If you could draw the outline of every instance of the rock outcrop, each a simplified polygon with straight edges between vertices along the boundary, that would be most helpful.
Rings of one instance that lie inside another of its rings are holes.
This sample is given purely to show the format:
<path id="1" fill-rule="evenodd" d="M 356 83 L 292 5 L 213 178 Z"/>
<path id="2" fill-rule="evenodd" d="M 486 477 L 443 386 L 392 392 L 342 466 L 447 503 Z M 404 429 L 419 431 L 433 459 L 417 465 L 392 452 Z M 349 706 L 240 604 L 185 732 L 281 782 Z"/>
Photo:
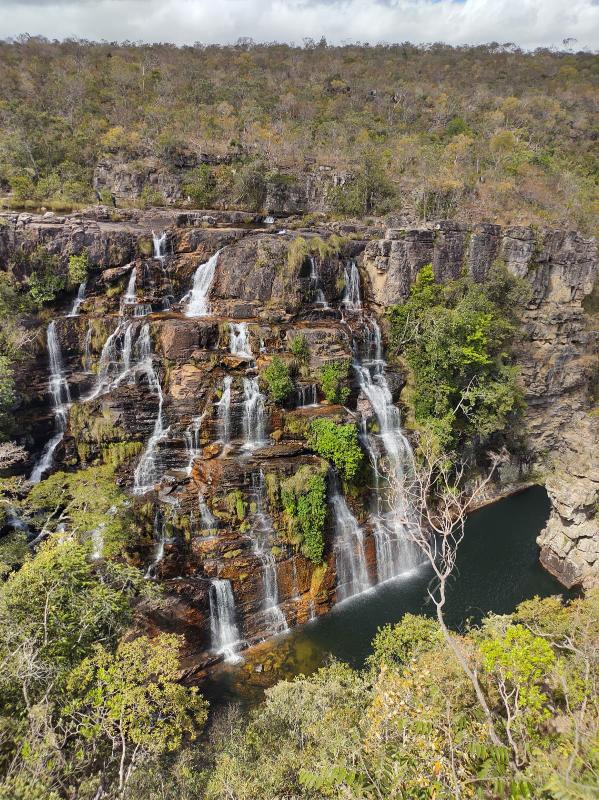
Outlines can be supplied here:
<path id="1" fill-rule="evenodd" d="M 328 237 L 333 229 L 286 231 L 260 226 L 256 217 L 238 212 L 114 211 L 98 208 L 68 217 L 7 215 L 0 229 L 0 268 L 5 268 L 16 249 L 26 254 L 41 246 L 57 256 L 60 269 L 67 271 L 69 255 L 87 252 L 91 270 L 79 316 L 66 316 L 73 299 L 65 294 L 57 308 L 55 326 L 73 401 L 64 435 L 55 453 L 55 465 L 73 468 L 109 458 L 118 463 L 119 480 L 145 517 L 153 509 L 146 537 L 132 558 L 163 582 L 171 601 L 167 611 L 147 612 L 142 625 L 186 631 L 189 670 L 201 668 L 216 658 L 210 620 L 214 580 L 230 582 L 240 638 L 246 643 L 258 641 L 286 624 L 294 625 L 326 612 L 335 601 L 338 579 L 331 517 L 326 532 L 324 564 L 314 564 L 303 552 L 281 498 L 292 475 L 326 475 L 326 464 L 306 445 L 310 420 L 321 418 L 342 422 L 371 420 L 372 407 L 353 374 L 346 408 L 323 402 L 319 369 L 329 361 L 349 363 L 372 339 L 376 314 L 406 297 L 420 267 L 430 262 L 440 282 L 467 273 L 482 282 L 496 258 L 530 283 L 532 294 L 517 347 L 527 405 L 528 456 L 515 470 L 551 472 L 546 482 L 554 506 L 551 518 L 540 539 L 543 564 L 568 586 L 597 583 L 597 418 L 589 415 L 597 369 L 597 327 L 586 305 L 597 279 L 596 244 L 575 234 L 485 225 L 471 229 L 450 222 L 415 230 L 362 228 L 317 259 L 288 257 L 289 246 L 297 235 Z M 39 353 L 18 374 L 20 444 L 30 452 L 28 470 L 53 431 L 54 419 L 47 397 L 47 358 L 40 329 Z M 362 524 L 363 579 L 377 581 L 377 543 L 368 522 L 369 490 L 365 485 L 347 499 L 349 515 Z M 281 405 L 268 400 L 257 378 L 275 356 L 295 372 L 296 390 Z M 187 316 L 194 274 L 219 252 L 206 300 L 208 312 L 200 317 Z M 366 314 L 352 309 L 345 295 L 347 271 L 353 261 L 358 265 Z M 403 385 L 402 376 L 389 373 L 386 384 L 397 402 Z M 298 363 L 291 349 L 300 336 L 309 354 Z M 135 269 L 135 297 L 125 296 Z M 277 615 L 266 602 L 276 592 Z"/>

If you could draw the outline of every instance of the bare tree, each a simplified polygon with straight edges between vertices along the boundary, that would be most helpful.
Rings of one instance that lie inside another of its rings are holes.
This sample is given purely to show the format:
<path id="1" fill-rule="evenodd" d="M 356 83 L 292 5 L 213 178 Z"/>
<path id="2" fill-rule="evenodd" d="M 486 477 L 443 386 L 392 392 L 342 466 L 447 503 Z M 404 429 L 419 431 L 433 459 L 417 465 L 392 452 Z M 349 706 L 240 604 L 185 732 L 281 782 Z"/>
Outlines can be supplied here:
<path id="1" fill-rule="evenodd" d="M 471 664 L 467 654 L 457 638 L 448 629 L 444 616 L 448 584 L 455 567 L 458 549 L 464 537 L 467 514 L 484 499 L 486 490 L 498 465 L 503 459 L 503 455 L 489 454 L 490 466 L 486 474 L 471 481 L 466 482 L 466 466 L 464 462 L 454 459 L 452 454 L 436 451 L 429 440 L 422 436 L 420 443 L 418 461 L 412 454 L 412 469 L 402 485 L 391 486 L 391 492 L 402 492 L 407 499 L 408 518 L 405 523 L 409 534 L 433 570 L 434 579 L 429 586 L 428 593 L 436 611 L 436 617 L 445 640 L 460 667 L 470 682 L 488 725 L 489 737 L 494 745 L 502 746 L 494 725 L 493 716 L 479 682 L 476 667 Z"/>

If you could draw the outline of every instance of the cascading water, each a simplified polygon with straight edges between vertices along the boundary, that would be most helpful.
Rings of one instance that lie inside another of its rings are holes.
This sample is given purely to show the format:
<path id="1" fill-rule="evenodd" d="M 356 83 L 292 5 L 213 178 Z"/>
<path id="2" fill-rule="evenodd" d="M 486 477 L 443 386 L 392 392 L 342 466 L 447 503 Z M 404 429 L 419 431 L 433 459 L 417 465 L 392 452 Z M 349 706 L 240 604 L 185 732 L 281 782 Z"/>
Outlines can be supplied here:
<path id="1" fill-rule="evenodd" d="M 121 383 L 131 370 L 132 360 L 133 335 L 134 331 L 133 322 L 129 319 L 121 319 L 114 331 L 108 336 L 103 346 L 98 363 L 98 367 L 95 385 L 91 392 L 85 399 L 92 400 Z"/>
<path id="2" fill-rule="evenodd" d="M 187 474 L 191 476 L 194 460 L 199 457 L 201 450 L 199 436 L 202 422 L 205 416 L 205 412 L 204 414 L 194 417 L 184 434 L 188 462 L 186 469 Z"/>
<path id="3" fill-rule="evenodd" d="M 247 323 L 243 322 L 241 323 L 230 323 L 229 327 L 230 333 L 230 350 L 231 354 L 252 359 L 252 354 L 249 336 L 249 329 Z"/>
<path id="4" fill-rule="evenodd" d="M 74 300 L 73 305 L 68 317 L 78 317 L 81 305 L 84 299 L 87 285 L 87 281 L 83 281 L 78 288 L 77 294 Z"/>
<path id="5" fill-rule="evenodd" d="M 230 441 L 231 435 L 231 394 L 232 376 L 225 376 L 223 383 L 223 389 L 221 397 L 217 404 L 218 416 L 221 441 L 226 444 Z"/>
<path id="6" fill-rule="evenodd" d="M 345 284 L 343 296 L 341 302 L 341 306 L 345 309 L 351 312 L 359 312 L 362 308 L 362 304 L 360 292 L 360 275 L 355 261 L 351 261 L 348 269 L 347 263 L 344 268 L 344 278 Z"/>
<path id="7" fill-rule="evenodd" d="M 166 536 L 166 526 L 160 510 L 156 509 L 154 517 L 153 528 L 153 537 L 155 544 L 155 548 L 154 557 L 146 572 L 146 579 L 156 578 L 158 565 L 163 561 L 165 552 Z"/>
<path id="8" fill-rule="evenodd" d="M 91 342 L 92 344 L 93 327 L 92 322 L 90 319 L 88 326 L 84 342 L 83 370 L 87 373 L 91 373 L 92 369 Z"/>
<path id="9" fill-rule="evenodd" d="M 158 453 L 158 445 L 168 435 L 169 429 L 164 427 L 163 412 L 163 405 L 164 399 L 160 380 L 155 370 L 153 363 L 149 325 L 147 324 L 142 328 L 137 345 L 140 359 L 140 364 L 146 372 L 149 387 L 158 396 L 158 408 L 153 430 L 146 447 L 134 472 L 134 481 L 133 490 L 135 494 L 142 494 L 151 490 L 158 481 L 160 477 Z"/>
<path id="10" fill-rule="evenodd" d="M 47 329 L 47 343 L 50 367 L 49 388 L 52 399 L 55 432 L 53 436 L 46 444 L 38 461 L 34 467 L 29 479 L 33 483 L 38 483 L 46 472 L 52 467 L 55 450 L 62 440 L 67 426 L 68 413 L 71 403 L 71 399 L 69 387 L 64 371 L 61 349 L 56 329 L 56 321 L 51 321 Z"/>
<path id="11" fill-rule="evenodd" d="M 364 546 L 364 533 L 349 508 L 340 490 L 336 476 L 332 475 L 330 501 L 334 523 L 334 541 L 333 546 L 337 575 L 337 603 L 367 591 L 371 586 L 367 568 Z"/>
<path id="12" fill-rule="evenodd" d="M 163 263 L 166 256 L 166 251 L 165 253 L 166 245 L 167 233 L 163 232 L 159 237 L 152 230 L 153 248 L 153 258 Z"/>
<path id="13" fill-rule="evenodd" d="M 242 659 L 237 653 L 243 645 L 236 622 L 236 618 L 234 597 L 230 581 L 218 579 L 212 579 L 209 594 L 212 649 L 219 654 L 223 654 L 227 662 L 237 662 Z"/>
<path id="14" fill-rule="evenodd" d="M 201 317 L 209 315 L 210 311 L 209 308 L 208 297 L 214 277 L 220 250 L 217 251 L 208 261 L 200 265 L 195 272 L 191 291 L 183 298 L 182 303 L 185 308 L 184 312 L 186 317 Z"/>
<path id="15" fill-rule="evenodd" d="M 288 625 L 284 614 L 279 605 L 279 595 L 277 569 L 276 562 L 271 550 L 270 542 L 274 534 L 271 519 L 264 509 L 265 503 L 265 485 L 263 471 L 252 474 L 252 492 L 256 506 L 256 511 L 253 515 L 251 531 L 252 544 L 254 553 L 262 563 L 263 577 L 263 597 L 262 610 L 264 617 L 264 622 L 268 637 L 282 633 L 288 630 Z"/>
<path id="16" fill-rule="evenodd" d="M 219 527 L 217 518 L 213 515 L 207 505 L 204 497 L 201 492 L 198 495 L 198 504 L 200 512 L 200 522 L 202 530 L 215 530 Z"/>
<path id="17" fill-rule="evenodd" d="M 374 473 L 376 505 L 374 520 L 374 531 L 377 559 L 378 582 L 389 580 L 415 567 L 419 562 L 419 551 L 409 535 L 410 527 L 416 524 L 405 490 L 405 484 L 412 461 L 410 444 L 402 433 L 400 414 L 394 403 L 385 375 L 386 363 L 383 358 L 380 328 L 375 320 L 368 320 L 365 339 L 365 358 L 361 361 L 358 354 L 353 365 L 362 393 L 369 401 L 378 423 L 379 434 L 368 433 L 363 427 L 362 439 L 370 458 Z M 392 499 L 381 487 L 381 478 L 386 478 L 393 483 Z M 381 448 L 387 462 L 382 467 Z"/>
<path id="18" fill-rule="evenodd" d="M 244 394 L 243 419 L 244 445 L 244 449 L 254 449 L 264 445 L 266 440 L 265 431 L 265 416 L 264 412 L 265 400 L 264 396 L 260 391 L 258 378 L 244 378 L 243 383 Z"/>
<path id="19" fill-rule="evenodd" d="M 303 407 L 310 407 L 318 405 L 318 401 L 317 384 L 302 384 L 297 386 L 296 391 L 296 407 L 300 408 Z"/>
<path id="20" fill-rule="evenodd" d="M 124 294 L 122 298 L 122 305 L 131 305 L 136 303 L 136 286 L 137 270 L 135 266 L 134 266 L 131 271 L 128 283 Z"/>
<path id="21" fill-rule="evenodd" d="M 317 262 L 315 256 L 309 256 L 310 266 L 310 285 L 312 292 L 314 304 L 321 306 L 325 309 L 329 308 L 323 289 Z"/>

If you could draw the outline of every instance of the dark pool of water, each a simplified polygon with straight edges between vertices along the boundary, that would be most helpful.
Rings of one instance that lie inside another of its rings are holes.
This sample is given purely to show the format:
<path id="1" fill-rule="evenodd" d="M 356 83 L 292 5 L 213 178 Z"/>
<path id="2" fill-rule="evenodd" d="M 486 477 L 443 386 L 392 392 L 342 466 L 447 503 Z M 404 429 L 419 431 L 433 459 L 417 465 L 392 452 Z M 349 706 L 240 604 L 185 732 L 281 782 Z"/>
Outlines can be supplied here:
<path id="1" fill-rule="evenodd" d="M 327 615 L 290 633 L 249 655 L 245 664 L 238 667 L 223 666 L 204 687 L 204 694 L 215 703 L 233 699 L 252 703 L 257 701 L 265 688 L 278 678 L 313 671 L 333 656 L 360 668 L 371 651 L 371 642 L 379 626 L 399 621 L 406 612 L 432 615 L 434 610 L 427 597 L 427 587 L 431 579 L 431 569 L 423 566 L 412 573 L 382 585 L 367 593 L 338 605 Z M 488 613 L 510 613 L 522 600 L 564 592 L 563 587 L 540 567 L 536 537 L 545 524 L 550 506 L 545 489 L 534 487 L 473 513 L 467 521 L 465 538 L 461 545 L 445 611 L 448 624 L 458 630 L 470 620 L 477 622 Z"/>

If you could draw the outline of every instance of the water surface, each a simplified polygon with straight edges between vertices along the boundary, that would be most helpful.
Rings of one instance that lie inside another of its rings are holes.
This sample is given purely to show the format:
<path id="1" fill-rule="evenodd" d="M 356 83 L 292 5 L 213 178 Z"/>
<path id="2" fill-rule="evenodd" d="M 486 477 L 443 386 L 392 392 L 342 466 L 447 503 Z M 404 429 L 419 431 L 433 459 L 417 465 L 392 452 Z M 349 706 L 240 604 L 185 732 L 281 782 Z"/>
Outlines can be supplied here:
<path id="1" fill-rule="evenodd" d="M 248 652 L 246 663 L 238 667 L 222 666 L 203 687 L 204 694 L 215 703 L 234 698 L 251 704 L 260 698 L 264 688 L 280 678 L 302 673 L 309 674 L 333 657 L 360 668 L 371 651 L 371 641 L 381 625 L 399 621 L 406 612 L 433 615 L 435 610 L 427 596 L 427 588 L 432 577 L 431 568 L 424 566 L 337 606 L 328 615 Z M 548 518 L 550 506 L 545 489 L 534 487 L 471 514 L 467 522 L 465 537 L 459 549 L 455 573 L 452 577 L 445 613 L 448 624 L 455 629 L 462 629 L 470 621 L 477 622 L 488 613 L 511 613 L 519 603 L 536 595 L 543 597 L 564 592 L 563 587 L 540 566 L 536 538 Z"/>

